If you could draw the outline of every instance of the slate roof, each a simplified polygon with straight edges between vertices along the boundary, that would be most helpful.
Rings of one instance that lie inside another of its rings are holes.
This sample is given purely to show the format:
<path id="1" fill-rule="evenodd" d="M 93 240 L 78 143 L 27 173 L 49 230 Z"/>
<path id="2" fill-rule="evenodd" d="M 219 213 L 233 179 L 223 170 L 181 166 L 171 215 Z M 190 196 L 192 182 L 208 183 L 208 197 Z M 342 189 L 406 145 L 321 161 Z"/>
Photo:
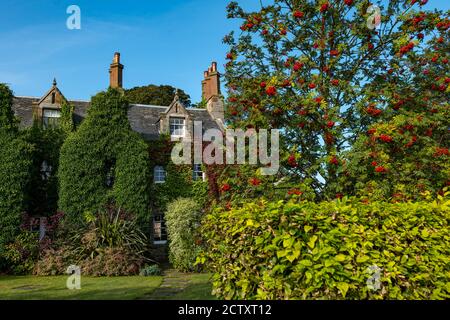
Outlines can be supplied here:
<path id="1" fill-rule="evenodd" d="M 142 135 L 144 139 L 149 140 L 157 139 L 159 136 L 159 120 L 162 113 L 168 110 L 169 106 L 161 106 L 134 104 L 131 104 L 127 115 L 132 129 Z M 13 102 L 13 109 L 16 115 L 21 120 L 20 127 L 25 128 L 31 126 L 33 122 L 33 114 L 32 112 L 33 102 L 38 102 L 41 98 L 33 97 L 14 97 Z M 206 109 L 190 108 L 185 108 L 194 121 L 202 121 L 204 129 L 215 128 L 219 128 L 219 126 Z M 86 118 L 88 109 L 90 104 L 88 101 L 73 100 L 68 102 L 74 106 L 74 123 L 79 124 Z"/>

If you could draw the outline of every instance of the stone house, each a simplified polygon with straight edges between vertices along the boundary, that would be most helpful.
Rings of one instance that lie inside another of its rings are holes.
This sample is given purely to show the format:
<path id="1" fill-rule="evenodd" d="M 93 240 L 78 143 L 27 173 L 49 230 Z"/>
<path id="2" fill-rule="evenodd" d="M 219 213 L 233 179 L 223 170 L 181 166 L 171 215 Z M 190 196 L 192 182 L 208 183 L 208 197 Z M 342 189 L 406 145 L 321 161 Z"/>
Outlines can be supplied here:
<path id="1" fill-rule="evenodd" d="M 202 95 L 206 105 L 206 109 L 196 108 L 186 108 L 178 99 L 178 94 L 169 106 L 163 106 L 136 104 L 129 104 L 128 117 L 132 129 L 140 134 L 147 141 L 158 139 L 161 134 L 168 134 L 177 139 L 189 138 L 192 134 L 194 121 L 201 121 L 205 130 L 213 128 L 224 130 L 224 104 L 220 90 L 220 75 L 217 69 L 217 63 L 213 62 L 204 75 L 202 83 Z M 80 124 L 86 116 L 90 102 L 81 100 L 67 100 L 59 89 L 55 79 L 51 88 L 41 97 L 15 96 L 13 100 L 13 109 L 16 115 L 20 120 L 20 128 L 30 127 L 36 121 L 41 122 L 44 127 L 57 125 L 61 114 L 61 107 L 64 100 L 74 106 L 73 120 L 76 126 Z M 124 67 L 120 60 L 120 53 L 116 52 L 109 69 L 110 79 L 110 87 L 117 88 L 122 88 Z M 153 240 L 156 245 L 164 245 L 168 239 L 165 230 L 163 215 L 157 214 L 153 218 Z M 165 172 L 163 167 L 157 165 L 154 169 L 154 183 L 165 183 Z M 201 166 L 193 165 L 193 179 L 204 179 L 204 175 L 201 171 Z"/>

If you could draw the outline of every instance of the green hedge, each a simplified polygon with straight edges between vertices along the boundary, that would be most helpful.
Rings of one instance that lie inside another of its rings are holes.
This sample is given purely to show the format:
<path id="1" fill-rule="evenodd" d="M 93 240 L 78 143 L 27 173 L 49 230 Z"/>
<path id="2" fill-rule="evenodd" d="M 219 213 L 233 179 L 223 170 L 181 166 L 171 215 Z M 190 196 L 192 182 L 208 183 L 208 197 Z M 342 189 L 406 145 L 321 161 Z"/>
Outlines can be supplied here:
<path id="1" fill-rule="evenodd" d="M 202 230 L 208 249 L 198 258 L 198 262 L 205 263 L 214 273 L 214 293 L 220 297 L 227 299 L 439 299 L 450 298 L 450 199 L 446 198 L 427 203 L 385 203 L 381 202 L 363 203 L 354 198 L 318 203 L 289 201 L 248 203 L 230 211 L 218 209 L 204 219 Z M 369 289 L 368 283 L 376 287 L 374 273 L 369 268 L 381 268 L 378 290 Z"/>
<path id="2" fill-rule="evenodd" d="M 18 131 L 17 125 L 17 121 L 12 110 L 13 94 L 11 90 L 4 84 L 0 84 L 0 270 L 5 257 L 3 257 L 5 245 L 13 241 L 19 232 L 19 228 L 21 221 L 21 215 L 25 209 L 25 203 L 27 199 L 27 190 L 32 162 L 31 159 L 32 146 L 25 141 Z"/>
<path id="3" fill-rule="evenodd" d="M 167 211 L 165 216 L 167 227 L 169 243 L 169 259 L 173 266 L 178 270 L 187 272 L 196 270 L 195 264 L 197 255 L 199 254 L 200 248 L 196 241 L 197 233 L 197 228 L 201 219 L 201 208 L 195 200 L 188 198 L 179 198 L 168 205 Z"/>
<path id="4" fill-rule="evenodd" d="M 119 90 L 110 89 L 106 92 L 102 92 L 93 97 L 88 112 L 88 116 L 76 132 L 70 134 L 62 146 L 58 176 L 60 181 L 59 206 L 69 217 L 79 219 L 84 212 L 96 212 L 108 203 L 113 202 L 125 210 L 134 214 L 139 218 L 149 220 L 150 216 L 149 211 L 149 191 L 150 177 L 148 147 L 144 140 L 136 133 L 132 131 L 127 117 L 128 103 Z M 113 178 L 113 184 L 108 184 L 108 176 Z"/>
<path id="5" fill-rule="evenodd" d="M 4 245 L 15 240 L 15 236 L 19 233 L 19 228 L 21 221 L 21 216 L 25 209 L 26 196 L 26 192 L 29 181 L 31 164 L 31 146 L 22 139 L 15 133 L 0 128 L 0 261 Z"/>

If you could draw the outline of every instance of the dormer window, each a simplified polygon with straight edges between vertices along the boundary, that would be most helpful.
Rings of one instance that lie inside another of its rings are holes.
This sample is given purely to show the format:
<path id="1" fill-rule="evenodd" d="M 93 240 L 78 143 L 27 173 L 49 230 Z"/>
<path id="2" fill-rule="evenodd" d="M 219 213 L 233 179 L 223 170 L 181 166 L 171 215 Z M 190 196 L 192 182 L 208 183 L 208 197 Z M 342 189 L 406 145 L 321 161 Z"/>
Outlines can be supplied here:
<path id="1" fill-rule="evenodd" d="M 61 112 L 58 110 L 48 109 L 44 109 L 43 112 L 43 126 L 46 128 L 53 127 L 57 127 L 59 124 L 61 116 Z"/>
<path id="2" fill-rule="evenodd" d="M 171 137 L 178 138 L 184 137 L 185 135 L 185 129 L 186 125 L 185 122 L 185 118 L 177 117 L 170 117 L 170 133 Z"/>

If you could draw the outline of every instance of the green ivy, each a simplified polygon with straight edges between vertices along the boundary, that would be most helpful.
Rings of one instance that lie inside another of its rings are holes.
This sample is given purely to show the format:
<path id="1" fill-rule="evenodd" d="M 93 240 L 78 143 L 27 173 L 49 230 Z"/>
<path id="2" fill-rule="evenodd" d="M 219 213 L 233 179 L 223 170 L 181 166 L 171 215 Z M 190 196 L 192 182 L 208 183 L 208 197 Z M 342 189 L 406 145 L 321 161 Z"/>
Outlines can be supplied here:
<path id="1" fill-rule="evenodd" d="M 19 229 L 21 221 L 21 215 L 25 209 L 26 195 L 26 191 L 29 181 L 31 164 L 32 164 L 31 158 L 32 146 L 24 140 L 17 130 L 16 121 L 13 114 L 12 107 L 12 93 L 6 85 L 0 84 L 0 269 L 2 263 L 4 250 L 6 245 L 14 240 L 15 236 L 19 233 Z"/>
<path id="2" fill-rule="evenodd" d="M 87 117 L 75 133 L 70 134 L 61 149 L 59 173 L 60 185 L 60 192 L 59 207 L 73 220 L 79 219 L 85 211 L 96 212 L 108 203 L 113 202 L 125 210 L 134 214 L 140 219 L 149 219 L 149 185 L 150 181 L 148 147 L 142 138 L 131 129 L 127 116 L 128 104 L 121 91 L 112 88 L 93 96 Z"/>
<path id="3" fill-rule="evenodd" d="M 14 240 L 15 235 L 18 234 L 21 221 L 21 215 L 26 207 L 26 190 L 29 182 L 30 172 L 30 168 L 32 163 L 31 158 L 32 147 L 14 133 L 6 131 L 5 129 L 0 128 L 0 261 L 4 245 Z"/>
<path id="4" fill-rule="evenodd" d="M 17 129 L 18 122 L 16 118 L 12 109 L 13 99 L 13 94 L 7 85 L 0 83 L 0 128 L 11 129 Z"/>

